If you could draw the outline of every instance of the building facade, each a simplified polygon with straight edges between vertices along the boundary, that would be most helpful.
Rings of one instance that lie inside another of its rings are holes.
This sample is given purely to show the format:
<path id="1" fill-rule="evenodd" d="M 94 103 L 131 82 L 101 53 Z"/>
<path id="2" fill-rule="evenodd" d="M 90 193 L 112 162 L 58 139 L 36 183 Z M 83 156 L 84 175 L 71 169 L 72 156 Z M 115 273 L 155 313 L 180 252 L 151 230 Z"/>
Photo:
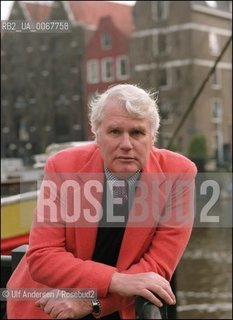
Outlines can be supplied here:
<path id="1" fill-rule="evenodd" d="M 1 102 L 2 108 L 1 127 L 2 135 L 1 154 L 2 158 L 15 157 L 23 158 L 27 162 L 33 154 L 43 153 L 49 144 L 71 141 L 80 141 L 88 139 L 87 126 L 87 108 L 84 102 L 84 92 L 83 61 L 86 48 L 93 34 L 96 30 L 100 19 L 104 16 L 111 16 L 116 25 L 122 25 L 124 20 L 127 28 L 128 17 L 131 12 L 128 6 L 104 1 L 55 1 L 51 4 L 37 2 L 31 3 L 15 1 L 10 15 L 9 20 L 34 21 L 61 20 L 69 22 L 71 32 L 37 33 L 2 33 L 1 62 L 2 67 L 1 74 L 2 93 Z"/>
<path id="2" fill-rule="evenodd" d="M 75 26 L 70 33 L 7 33 L 3 35 L 2 44 L 2 157 L 20 157 L 27 158 L 34 154 L 44 152 L 47 145 L 53 142 L 60 142 L 85 139 L 85 134 L 83 126 L 82 99 L 81 59 L 84 47 L 84 32 L 82 26 Z M 52 6 L 27 4 L 15 2 L 9 19 L 26 21 L 55 20 L 63 20 L 68 21 L 67 13 L 62 3 L 57 2 Z"/>
<path id="3" fill-rule="evenodd" d="M 84 97 L 85 105 L 88 106 L 91 99 L 98 93 L 105 91 L 109 86 L 121 83 L 125 83 L 130 81 L 130 59 L 129 55 L 130 33 L 128 30 L 121 29 L 116 26 L 110 16 L 105 16 L 100 21 L 97 30 L 93 35 L 85 51 L 84 62 L 83 66 L 84 68 L 83 72 L 84 76 Z M 92 136 L 91 131 L 88 135 Z M 131 18 L 130 14 L 127 19 Z"/>
<path id="4" fill-rule="evenodd" d="M 166 147 L 173 135 L 181 119 L 214 63 L 231 34 L 231 1 L 146 1 L 142 2 L 137 1 L 133 11 L 135 29 L 132 35 L 130 55 L 132 68 L 131 72 L 133 80 L 149 89 L 159 91 L 158 100 L 162 122 L 158 143 L 162 147 Z M 208 157 L 214 159 L 219 163 L 230 162 L 232 145 L 230 135 L 232 130 L 231 111 L 232 98 L 231 93 L 231 43 L 221 60 L 218 64 L 216 70 L 209 80 L 195 103 L 194 107 L 185 121 L 174 142 L 173 148 L 187 155 L 192 139 L 197 136 L 204 136 L 207 146 Z"/>

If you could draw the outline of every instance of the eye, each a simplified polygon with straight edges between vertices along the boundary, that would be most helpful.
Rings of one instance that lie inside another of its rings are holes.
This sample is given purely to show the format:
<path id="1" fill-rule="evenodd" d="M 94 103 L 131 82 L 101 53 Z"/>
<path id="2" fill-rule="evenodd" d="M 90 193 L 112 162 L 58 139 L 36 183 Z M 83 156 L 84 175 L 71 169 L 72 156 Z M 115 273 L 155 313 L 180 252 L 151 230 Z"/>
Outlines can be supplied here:
<path id="1" fill-rule="evenodd" d="M 120 130 L 116 128 L 112 129 L 111 128 L 110 133 L 113 135 L 119 135 L 120 134 Z"/>
<path id="2" fill-rule="evenodd" d="M 145 132 L 141 130 L 136 129 L 132 131 L 131 134 L 131 135 L 135 137 L 139 137 L 145 135 Z"/>

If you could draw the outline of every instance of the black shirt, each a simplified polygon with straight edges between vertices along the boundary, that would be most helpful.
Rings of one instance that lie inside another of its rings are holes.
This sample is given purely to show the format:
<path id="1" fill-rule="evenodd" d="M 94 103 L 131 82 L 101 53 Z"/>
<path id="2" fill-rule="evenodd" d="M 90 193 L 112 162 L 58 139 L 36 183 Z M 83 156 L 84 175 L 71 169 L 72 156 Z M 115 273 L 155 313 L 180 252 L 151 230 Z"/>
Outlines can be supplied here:
<path id="1" fill-rule="evenodd" d="M 107 191 L 108 186 L 107 181 L 109 181 L 105 178 L 104 186 L 104 190 L 102 203 L 103 211 L 103 216 L 99 224 L 94 252 L 93 253 L 92 260 L 98 262 L 106 264 L 112 266 L 116 266 L 119 253 L 121 247 L 121 243 L 123 238 L 128 217 L 128 213 L 132 203 L 128 203 L 128 201 L 122 201 L 122 204 L 113 204 L 113 197 L 111 193 Z M 100 319 L 107 320 L 113 319 L 116 320 L 120 319 L 118 311 L 113 313 L 100 318 Z M 109 213 L 110 208 L 113 208 L 113 213 L 114 217 L 120 217 L 122 220 L 124 216 L 124 221 L 116 223 L 111 221 L 112 220 L 108 213 Z M 129 188 L 134 188 L 137 180 L 139 177 L 140 173 L 136 173 L 130 181 Z M 81 319 L 91 320 L 95 318 L 91 314 Z M 107 175 L 108 179 L 109 177 L 108 173 Z M 128 191 L 128 184 L 127 189 Z"/>

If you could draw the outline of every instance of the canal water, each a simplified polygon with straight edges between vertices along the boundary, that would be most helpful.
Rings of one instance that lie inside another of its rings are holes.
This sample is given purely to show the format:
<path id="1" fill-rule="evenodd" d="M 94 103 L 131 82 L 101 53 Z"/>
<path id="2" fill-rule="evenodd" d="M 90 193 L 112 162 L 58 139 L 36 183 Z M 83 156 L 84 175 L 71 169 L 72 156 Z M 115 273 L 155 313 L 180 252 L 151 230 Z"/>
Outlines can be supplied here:
<path id="1" fill-rule="evenodd" d="M 188 246 L 182 259 L 177 269 L 176 277 L 177 281 L 177 319 L 232 319 L 232 230 L 231 225 L 222 227 L 218 225 L 209 224 L 207 227 L 203 226 L 194 227 Z M 214 214 L 218 214 L 224 211 L 232 215 L 232 201 L 224 199 L 214 208 Z"/>

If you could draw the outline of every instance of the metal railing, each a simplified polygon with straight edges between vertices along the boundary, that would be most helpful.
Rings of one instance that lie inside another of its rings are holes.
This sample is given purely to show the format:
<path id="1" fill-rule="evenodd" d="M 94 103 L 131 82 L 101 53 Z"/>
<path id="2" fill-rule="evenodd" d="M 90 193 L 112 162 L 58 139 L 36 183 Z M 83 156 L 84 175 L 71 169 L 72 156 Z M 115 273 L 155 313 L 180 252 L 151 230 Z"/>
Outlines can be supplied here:
<path id="1" fill-rule="evenodd" d="M 177 319 L 176 309 L 176 305 L 168 305 L 163 301 L 162 300 L 163 306 L 160 308 L 158 307 L 153 304 L 144 298 L 139 296 L 135 298 L 136 312 L 136 319 L 166 319 L 166 320 L 170 319 L 174 320 Z M 176 296 L 176 280 L 175 282 L 176 277 L 175 272 L 171 280 L 171 286 L 174 293 Z"/>
<path id="2" fill-rule="evenodd" d="M 139 296 L 135 298 L 136 312 L 136 319 L 169 319 L 176 320 L 176 306 L 170 306 L 163 302 L 163 307 L 159 308 L 144 298 Z M 1 283 L 1 288 L 5 288 L 8 281 L 12 273 L 15 269 L 26 252 L 29 245 L 23 245 L 12 250 L 12 256 L 1 255 L 1 272 L 2 276 Z M 2 300 L 1 307 L 1 319 L 6 319 L 5 315 L 6 313 L 6 302 Z M 174 274 L 171 281 L 171 286 L 175 295 L 176 288 L 175 283 L 175 274 Z"/>
<path id="3" fill-rule="evenodd" d="M 12 254 L 11 256 L 5 255 L 1 255 L 1 288 L 6 288 L 6 285 L 12 273 L 15 269 L 24 255 L 27 250 L 28 246 L 29 245 L 22 245 L 12 250 Z M 6 319 L 6 301 L 1 301 L 1 319 Z"/>

